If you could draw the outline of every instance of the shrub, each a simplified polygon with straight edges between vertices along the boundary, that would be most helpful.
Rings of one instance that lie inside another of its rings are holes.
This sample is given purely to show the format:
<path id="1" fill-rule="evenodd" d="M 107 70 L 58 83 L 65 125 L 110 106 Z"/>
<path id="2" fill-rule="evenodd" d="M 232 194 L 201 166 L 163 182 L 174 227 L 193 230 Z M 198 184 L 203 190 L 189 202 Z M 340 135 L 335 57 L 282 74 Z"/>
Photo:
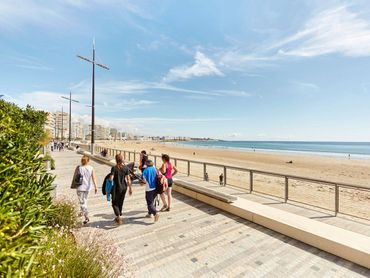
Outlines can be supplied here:
<path id="1" fill-rule="evenodd" d="M 0 276 L 7 275 L 11 277 L 25 275 L 32 267 L 39 243 L 39 239 L 44 235 L 47 224 L 46 216 L 52 207 L 50 192 L 53 177 L 46 172 L 43 161 L 39 154 L 39 146 L 38 142 L 44 133 L 43 127 L 47 116 L 44 112 L 36 111 L 29 107 L 22 109 L 13 104 L 0 100 L 0 251 Z"/>
<path id="2" fill-rule="evenodd" d="M 115 248 L 110 240 L 105 238 L 101 233 L 93 232 L 89 232 L 85 229 L 78 234 L 79 242 L 77 242 L 73 234 L 69 230 L 62 228 L 60 229 L 51 229 L 49 235 L 42 240 L 46 247 L 43 250 L 35 260 L 38 264 L 37 269 L 42 273 L 37 273 L 43 275 L 49 278 L 70 277 L 86 277 L 93 278 L 118 277 L 123 273 L 124 261 Z"/>
<path id="3" fill-rule="evenodd" d="M 78 222 L 77 209 L 74 201 L 63 199 L 63 200 L 59 200 L 55 202 L 52 210 L 48 216 L 48 221 L 50 226 L 55 227 L 64 227 L 68 229 L 76 228 Z"/>

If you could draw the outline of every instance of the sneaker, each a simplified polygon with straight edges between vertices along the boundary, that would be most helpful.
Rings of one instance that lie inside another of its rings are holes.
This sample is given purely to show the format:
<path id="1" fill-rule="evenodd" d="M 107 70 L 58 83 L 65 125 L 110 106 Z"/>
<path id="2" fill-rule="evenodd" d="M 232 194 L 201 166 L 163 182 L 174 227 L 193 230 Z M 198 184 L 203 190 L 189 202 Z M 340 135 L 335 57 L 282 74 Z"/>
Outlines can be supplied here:
<path id="1" fill-rule="evenodd" d="M 154 222 L 157 222 L 159 220 L 159 216 L 160 216 L 158 212 L 154 217 Z"/>
<path id="2" fill-rule="evenodd" d="M 168 207 L 163 211 L 168 212 L 170 211 L 170 207 Z"/>
<path id="3" fill-rule="evenodd" d="M 167 208 L 168 210 L 168 206 L 163 206 L 160 210 L 161 212 L 166 211 Z"/>
<path id="4" fill-rule="evenodd" d="M 152 218 L 152 214 L 146 214 L 145 218 Z"/>
<path id="5" fill-rule="evenodd" d="M 85 223 L 85 225 L 89 222 L 89 218 L 87 216 L 83 222 L 84 225 Z"/>
<path id="6" fill-rule="evenodd" d="M 123 218 L 119 217 L 117 223 L 119 224 L 117 225 L 122 225 L 124 223 Z"/>

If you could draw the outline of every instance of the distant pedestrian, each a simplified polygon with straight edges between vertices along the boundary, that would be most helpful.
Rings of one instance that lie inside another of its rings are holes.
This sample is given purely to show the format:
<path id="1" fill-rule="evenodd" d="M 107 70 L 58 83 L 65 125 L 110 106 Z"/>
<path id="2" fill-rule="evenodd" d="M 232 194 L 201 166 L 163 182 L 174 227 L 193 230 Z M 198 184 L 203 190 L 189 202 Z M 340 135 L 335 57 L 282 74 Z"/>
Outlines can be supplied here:
<path id="1" fill-rule="evenodd" d="M 146 186 L 146 194 L 145 194 L 147 205 L 148 212 L 146 216 L 148 218 L 152 218 L 150 217 L 154 216 L 154 221 L 157 222 L 159 218 L 159 215 L 156 209 L 155 204 L 155 199 L 157 195 L 156 189 L 157 179 L 157 171 L 153 164 L 152 160 L 147 160 L 146 162 L 146 166 L 143 170 L 142 176 L 143 182 Z"/>
<path id="2" fill-rule="evenodd" d="M 223 185 L 224 181 L 223 182 L 224 178 L 223 173 L 221 173 L 219 177 L 219 184 L 222 185 Z"/>
<path id="3" fill-rule="evenodd" d="M 163 192 L 160 196 L 163 203 L 163 208 L 162 206 L 161 211 L 170 211 L 172 200 L 172 192 L 173 178 L 177 173 L 177 167 L 171 164 L 169 155 L 163 153 L 162 157 L 162 161 L 163 163 L 160 169 L 161 173 L 164 175 L 167 180 L 168 184 L 168 189 L 166 190 L 168 198 L 168 204 L 166 201 L 165 195 Z"/>
<path id="4" fill-rule="evenodd" d="M 113 175 L 113 181 L 114 185 L 111 193 L 112 195 L 112 205 L 114 212 L 116 216 L 114 221 L 119 224 L 123 224 L 123 219 L 121 218 L 122 214 L 124 200 L 128 187 L 129 191 L 129 195 L 132 195 L 131 179 L 129 173 L 129 168 L 125 165 L 124 166 L 123 157 L 120 153 L 115 156 L 116 164 L 111 170 L 111 172 Z"/>
<path id="5" fill-rule="evenodd" d="M 348 159 L 351 159 L 351 154 L 348 154 Z"/>
<path id="6" fill-rule="evenodd" d="M 85 155 L 81 159 L 81 165 L 78 166 L 75 171 L 72 183 L 72 188 L 76 188 L 77 192 L 78 199 L 80 204 L 80 211 L 81 209 L 80 215 L 85 217 L 83 223 L 86 224 L 90 221 L 88 214 L 88 194 L 94 185 L 96 195 L 97 191 L 97 186 L 95 172 L 92 166 L 88 165 L 89 161 L 89 157 Z"/>
<path id="7" fill-rule="evenodd" d="M 209 176 L 207 172 L 206 172 L 204 176 L 204 180 L 207 181 L 209 181 Z"/>

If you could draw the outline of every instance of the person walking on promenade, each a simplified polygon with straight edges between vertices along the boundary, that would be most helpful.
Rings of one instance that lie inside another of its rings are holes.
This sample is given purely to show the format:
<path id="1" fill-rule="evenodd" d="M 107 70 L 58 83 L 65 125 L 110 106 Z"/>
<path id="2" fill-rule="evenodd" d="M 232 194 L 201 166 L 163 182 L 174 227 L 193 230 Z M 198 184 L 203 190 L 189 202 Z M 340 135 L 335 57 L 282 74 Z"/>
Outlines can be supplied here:
<path id="1" fill-rule="evenodd" d="M 72 183 L 74 183 L 74 187 L 71 188 L 76 188 L 81 211 L 81 215 L 85 217 L 84 224 L 87 224 L 90 220 L 88 214 L 88 206 L 87 208 L 88 200 L 88 195 L 94 184 L 95 192 L 96 195 L 97 191 L 97 186 L 95 172 L 92 166 L 88 165 L 89 161 L 89 157 L 85 155 L 81 159 L 81 165 L 77 167 L 75 171 L 74 176 Z"/>
<path id="2" fill-rule="evenodd" d="M 122 214 L 123 205 L 127 189 L 129 189 L 129 195 L 132 195 L 132 188 L 130 176 L 128 167 L 124 163 L 122 154 L 118 153 L 115 157 L 116 165 L 112 167 L 111 172 L 113 175 L 113 180 L 114 186 L 111 193 L 112 195 L 112 206 L 116 217 L 115 221 L 118 225 L 123 224 L 123 219 L 121 218 Z"/>
<path id="3" fill-rule="evenodd" d="M 143 172 L 143 171 L 147 166 L 146 167 L 146 163 L 148 159 L 148 158 L 147 154 L 145 150 L 142 150 L 140 154 L 140 157 L 139 170 Z"/>
<path id="4" fill-rule="evenodd" d="M 146 194 L 145 194 L 147 205 L 148 210 L 148 214 L 146 216 L 147 218 L 151 218 L 153 214 L 154 218 L 154 222 L 157 222 L 159 218 L 159 215 L 156 209 L 155 204 L 155 199 L 157 195 L 156 189 L 157 179 L 157 171 L 152 161 L 147 159 L 146 163 L 146 167 L 144 169 L 142 174 L 143 182 L 146 186 Z"/>
<path id="5" fill-rule="evenodd" d="M 162 157 L 162 161 L 163 163 L 160 169 L 161 173 L 166 177 L 168 184 L 167 194 L 168 198 L 168 204 L 166 201 L 165 195 L 163 192 L 160 196 L 163 203 L 163 208 L 162 206 L 161 211 L 170 211 L 171 204 L 172 202 L 172 190 L 173 178 L 177 173 L 177 168 L 171 164 L 169 155 L 163 153 Z"/>

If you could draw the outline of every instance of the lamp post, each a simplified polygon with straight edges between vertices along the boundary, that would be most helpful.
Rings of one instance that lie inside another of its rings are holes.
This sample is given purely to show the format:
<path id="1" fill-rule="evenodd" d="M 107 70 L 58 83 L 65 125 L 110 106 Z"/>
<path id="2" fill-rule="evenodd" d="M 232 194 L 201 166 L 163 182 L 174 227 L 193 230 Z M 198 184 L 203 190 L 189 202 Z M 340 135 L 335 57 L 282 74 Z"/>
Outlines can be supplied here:
<path id="1" fill-rule="evenodd" d="M 76 56 L 79 58 L 92 64 L 92 110 L 91 129 L 91 152 L 93 155 L 94 151 L 94 146 L 95 140 L 94 136 L 95 126 L 95 65 L 96 65 L 104 69 L 109 70 L 107 66 L 97 63 L 95 59 L 95 39 L 93 42 L 93 53 L 92 60 L 82 56 L 78 55 Z"/>
<path id="2" fill-rule="evenodd" d="M 72 130 L 71 119 L 71 111 L 72 101 L 76 103 L 79 103 L 79 101 L 72 99 L 71 92 L 70 90 L 70 94 L 69 98 L 62 96 L 60 96 L 64 99 L 70 100 L 69 101 L 69 137 L 68 141 L 69 139 L 69 145 L 71 142 L 71 134 Z"/>

